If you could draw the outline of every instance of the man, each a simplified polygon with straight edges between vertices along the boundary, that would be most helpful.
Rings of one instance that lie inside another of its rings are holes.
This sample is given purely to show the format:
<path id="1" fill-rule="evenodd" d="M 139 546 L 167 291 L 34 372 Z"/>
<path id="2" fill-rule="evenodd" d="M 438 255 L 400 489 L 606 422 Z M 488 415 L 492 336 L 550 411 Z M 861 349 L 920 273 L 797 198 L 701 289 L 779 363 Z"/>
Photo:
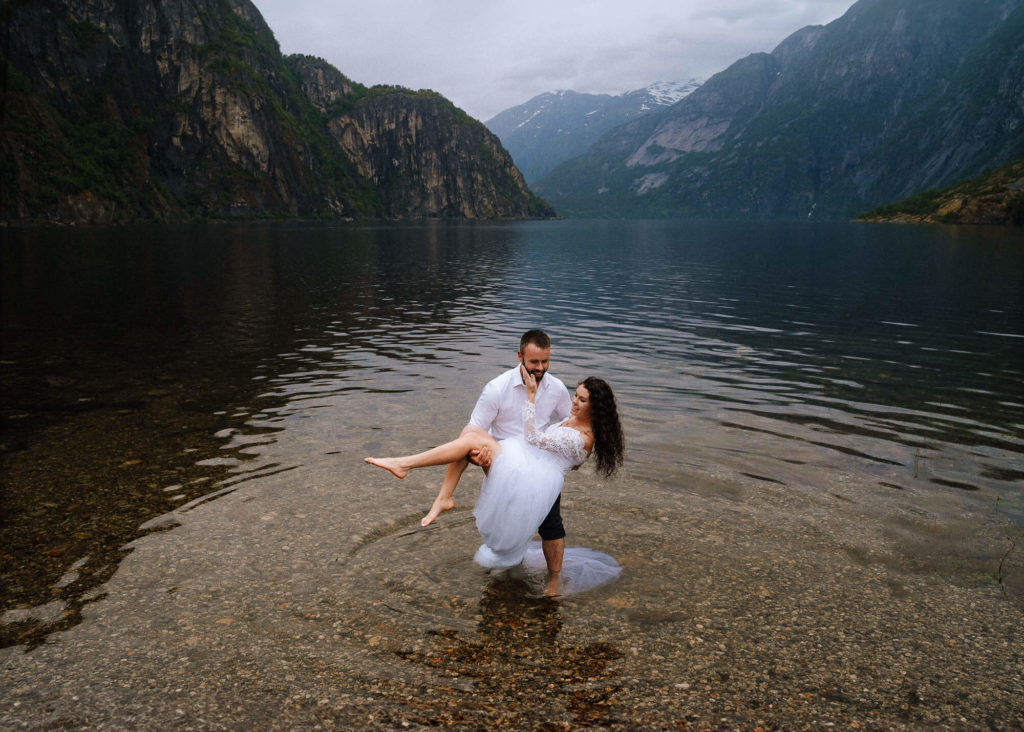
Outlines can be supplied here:
<path id="1" fill-rule="evenodd" d="M 526 388 L 523 382 L 523 370 L 533 375 L 538 385 L 535 401 L 538 424 L 548 422 L 553 414 L 559 421 L 569 416 L 572 405 L 568 390 L 560 380 L 548 374 L 551 344 L 549 336 L 541 330 L 528 330 L 521 338 L 517 357 L 519 364 L 489 382 L 484 388 L 473 411 L 469 424 L 486 430 L 498 440 L 523 435 L 523 406 L 527 400 Z M 560 495 L 538 529 L 549 573 L 547 594 L 553 594 L 562 565 L 565 532 L 560 516 Z M 449 465 L 443 484 L 430 510 L 421 521 L 422 527 L 431 524 L 440 513 L 454 507 L 453 493 L 469 461 L 464 460 Z M 491 456 L 487 454 L 473 455 L 473 461 L 486 469 L 490 464 Z"/>

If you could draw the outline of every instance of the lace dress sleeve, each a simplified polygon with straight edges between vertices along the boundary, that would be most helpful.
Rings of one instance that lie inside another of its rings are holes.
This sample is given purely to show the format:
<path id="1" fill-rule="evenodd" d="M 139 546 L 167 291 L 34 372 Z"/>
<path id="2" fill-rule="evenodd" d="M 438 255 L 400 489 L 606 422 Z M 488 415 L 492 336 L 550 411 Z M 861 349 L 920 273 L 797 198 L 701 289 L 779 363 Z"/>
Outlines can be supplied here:
<path id="1" fill-rule="evenodd" d="M 541 431 L 536 428 L 536 411 L 535 404 L 527 401 L 524 406 L 524 438 L 527 443 L 567 459 L 573 465 L 581 464 L 586 460 L 587 454 L 583 437 L 579 431 L 569 428 L 558 428 Z"/>

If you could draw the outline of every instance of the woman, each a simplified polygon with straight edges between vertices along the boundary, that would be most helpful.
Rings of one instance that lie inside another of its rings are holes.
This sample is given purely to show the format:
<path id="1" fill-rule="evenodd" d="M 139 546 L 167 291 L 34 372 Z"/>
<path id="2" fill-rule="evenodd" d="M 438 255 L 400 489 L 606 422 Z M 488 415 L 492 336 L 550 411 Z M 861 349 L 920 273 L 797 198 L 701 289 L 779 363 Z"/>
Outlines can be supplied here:
<path id="1" fill-rule="evenodd" d="M 498 441 L 481 428 L 468 429 L 457 439 L 416 455 L 391 458 L 365 458 L 366 462 L 385 468 L 401 479 L 413 468 L 445 464 L 464 458 L 473 450 L 489 447 L 493 455 L 491 466 L 484 480 L 475 511 L 477 526 L 485 542 L 476 553 L 475 559 L 481 565 L 494 568 L 514 566 L 522 561 L 533 535 L 558 496 L 566 473 L 595 453 L 598 472 L 609 478 L 623 462 L 624 447 L 622 431 L 612 390 L 602 379 L 591 376 L 580 382 L 573 396 L 570 417 L 542 431 L 536 429 L 535 400 L 537 384 L 533 375 L 520 367 L 528 397 L 524 409 L 524 436 Z"/>

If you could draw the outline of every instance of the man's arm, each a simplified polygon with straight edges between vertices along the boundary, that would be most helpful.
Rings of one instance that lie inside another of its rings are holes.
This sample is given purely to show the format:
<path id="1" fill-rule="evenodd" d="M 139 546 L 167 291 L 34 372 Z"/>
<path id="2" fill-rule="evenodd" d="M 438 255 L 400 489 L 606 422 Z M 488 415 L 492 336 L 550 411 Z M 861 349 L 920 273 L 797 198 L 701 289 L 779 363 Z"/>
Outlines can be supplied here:
<path id="1" fill-rule="evenodd" d="M 497 415 L 499 408 L 499 396 L 493 382 L 488 382 L 479 396 L 468 423 L 489 431 Z"/>
<path id="2" fill-rule="evenodd" d="M 484 430 L 489 431 L 499 410 L 499 397 L 498 390 L 492 382 L 488 382 L 483 389 L 470 417 L 469 424 L 476 426 Z M 482 450 L 474 450 L 469 455 L 469 461 L 485 469 L 490 467 L 493 456 L 489 447 Z"/>

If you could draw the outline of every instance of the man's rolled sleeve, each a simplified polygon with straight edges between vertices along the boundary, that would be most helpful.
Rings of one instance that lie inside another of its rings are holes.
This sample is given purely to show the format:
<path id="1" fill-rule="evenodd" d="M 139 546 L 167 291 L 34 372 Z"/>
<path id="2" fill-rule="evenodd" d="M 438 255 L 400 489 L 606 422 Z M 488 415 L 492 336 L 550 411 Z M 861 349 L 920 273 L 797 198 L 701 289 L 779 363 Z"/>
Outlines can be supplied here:
<path id="1" fill-rule="evenodd" d="M 499 396 L 496 389 L 492 383 L 488 383 L 484 388 L 474 408 L 470 418 L 469 423 L 485 430 L 489 430 L 497 415 L 499 407 Z"/>

